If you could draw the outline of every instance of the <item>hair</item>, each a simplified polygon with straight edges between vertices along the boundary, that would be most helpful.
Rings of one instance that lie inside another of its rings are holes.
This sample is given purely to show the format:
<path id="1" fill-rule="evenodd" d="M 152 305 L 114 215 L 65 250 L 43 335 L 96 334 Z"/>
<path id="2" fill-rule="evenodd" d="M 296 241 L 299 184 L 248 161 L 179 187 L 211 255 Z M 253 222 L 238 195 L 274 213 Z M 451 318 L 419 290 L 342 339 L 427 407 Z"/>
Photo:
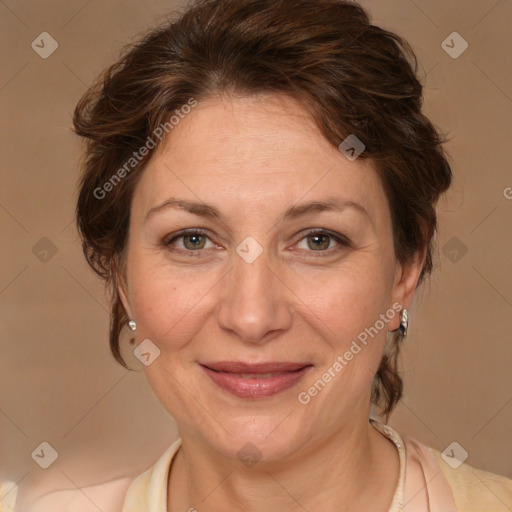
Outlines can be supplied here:
<path id="1" fill-rule="evenodd" d="M 435 205 L 439 197 L 451 184 L 452 174 L 443 145 L 446 140 L 422 112 L 422 85 L 417 77 L 418 63 L 412 47 L 398 35 L 371 24 L 368 13 L 356 2 L 344 0 L 199 0 L 174 19 L 169 19 L 124 49 L 119 60 L 104 71 L 77 104 L 73 115 L 74 131 L 86 140 L 76 217 L 85 257 L 95 272 L 105 280 L 111 301 L 110 346 L 115 359 L 127 369 L 118 341 L 128 319 L 117 290 L 118 278 L 122 276 L 133 191 L 151 156 L 151 151 L 133 163 L 130 159 L 171 115 L 193 99 L 199 102 L 215 95 L 283 94 L 299 101 L 308 111 L 324 137 L 336 147 L 350 134 L 357 136 L 366 146 L 359 158 L 373 158 L 391 210 L 395 257 L 402 264 L 410 263 L 419 254 L 426 254 L 418 285 L 431 273 L 434 238 L 437 228 Z M 371 400 L 387 418 L 402 396 L 403 384 L 398 371 L 398 357 L 403 336 L 399 329 L 392 332 L 392 340 L 385 352 L 372 384 Z M 119 175 L 128 160 L 133 169 Z M 112 183 L 116 170 L 119 179 Z"/>

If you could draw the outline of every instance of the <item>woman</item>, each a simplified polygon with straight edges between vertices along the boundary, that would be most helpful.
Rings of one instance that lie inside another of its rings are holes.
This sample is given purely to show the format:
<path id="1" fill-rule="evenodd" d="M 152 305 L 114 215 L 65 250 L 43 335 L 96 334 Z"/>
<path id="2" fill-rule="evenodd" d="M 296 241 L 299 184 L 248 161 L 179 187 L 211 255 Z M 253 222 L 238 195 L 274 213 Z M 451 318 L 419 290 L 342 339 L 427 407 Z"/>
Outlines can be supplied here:
<path id="1" fill-rule="evenodd" d="M 118 340 L 127 324 L 134 333 L 135 350 L 155 394 L 176 421 L 181 435 L 152 468 L 132 481 L 117 481 L 99 491 L 110 496 L 110 509 L 124 512 L 345 510 L 398 511 L 506 510 L 512 506 L 512 481 L 447 458 L 369 417 L 373 406 L 387 419 L 403 393 L 396 360 L 408 326 L 407 312 L 417 288 L 431 272 L 437 198 L 450 187 L 452 176 L 440 135 L 421 111 L 422 94 L 414 53 L 401 37 L 370 24 L 367 14 L 356 3 L 340 0 L 203 0 L 190 7 L 180 18 L 152 32 L 121 58 L 81 100 L 74 114 L 75 131 L 88 142 L 76 215 L 86 258 L 112 290 L 110 345 L 117 360 L 125 365 Z"/>

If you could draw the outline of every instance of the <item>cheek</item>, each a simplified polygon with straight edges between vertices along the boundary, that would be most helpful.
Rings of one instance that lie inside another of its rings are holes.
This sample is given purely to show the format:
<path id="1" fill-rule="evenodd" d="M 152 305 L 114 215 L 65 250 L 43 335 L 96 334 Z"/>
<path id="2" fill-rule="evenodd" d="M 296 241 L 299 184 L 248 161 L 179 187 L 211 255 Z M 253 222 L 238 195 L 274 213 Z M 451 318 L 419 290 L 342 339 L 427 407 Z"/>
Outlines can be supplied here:
<path id="1" fill-rule="evenodd" d="M 177 350 L 187 343 L 201 327 L 202 322 L 199 317 L 204 315 L 204 309 L 216 281 L 208 272 L 188 276 L 185 271 L 178 268 L 170 270 L 144 265 L 142 261 L 139 266 L 133 265 L 130 286 L 132 307 L 134 315 L 137 320 L 137 331 L 139 335 L 150 339 L 163 350 Z"/>
<path id="2" fill-rule="evenodd" d="M 331 273 L 322 280 L 317 280 L 314 288 L 303 289 L 303 293 L 307 295 L 307 303 L 316 316 L 321 320 L 325 327 L 329 327 L 330 336 L 344 344 L 356 337 L 367 328 L 373 325 L 390 306 L 389 301 L 389 285 L 385 278 L 386 274 L 379 261 L 374 258 L 368 258 L 368 261 L 345 266 L 341 272 Z"/>
<path id="3" fill-rule="evenodd" d="M 313 314 L 309 316 L 316 319 L 314 330 L 322 333 L 323 343 L 327 341 L 330 349 L 313 381 L 319 377 L 324 382 L 333 382 L 325 386 L 330 389 L 318 401 L 318 405 L 333 401 L 338 407 L 342 401 L 346 407 L 354 407 L 356 402 L 365 394 L 372 381 L 381 360 L 388 331 L 390 327 L 389 321 L 395 313 L 389 302 L 389 286 L 385 278 L 386 274 L 381 262 L 376 258 L 369 258 L 365 261 L 360 260 L 352 265 L 346 265 L 342 272 L 332 273 L 324 280 L 317 281 L 317 286 L 307 295 L 307 304 Z M 383 321 L 381 316 L 387 312 L 390 318 Z"/>

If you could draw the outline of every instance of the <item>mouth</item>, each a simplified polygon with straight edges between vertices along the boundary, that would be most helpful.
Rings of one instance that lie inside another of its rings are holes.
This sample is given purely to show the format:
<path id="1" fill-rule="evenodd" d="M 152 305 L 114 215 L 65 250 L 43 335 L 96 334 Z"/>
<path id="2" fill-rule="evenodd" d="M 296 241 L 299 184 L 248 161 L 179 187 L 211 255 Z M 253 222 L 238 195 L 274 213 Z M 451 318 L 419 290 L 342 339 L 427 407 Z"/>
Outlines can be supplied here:
<path id="1" fill-rule="evenodd" d="M 313 366 L 308 363 L 274 362 L 251 364 L 240 362 L 208 362 L 200 365 L 203 370 L 217 386 L 241 398 L 254 399 L 270 397 L 286 390 L 298 383 Z"/>

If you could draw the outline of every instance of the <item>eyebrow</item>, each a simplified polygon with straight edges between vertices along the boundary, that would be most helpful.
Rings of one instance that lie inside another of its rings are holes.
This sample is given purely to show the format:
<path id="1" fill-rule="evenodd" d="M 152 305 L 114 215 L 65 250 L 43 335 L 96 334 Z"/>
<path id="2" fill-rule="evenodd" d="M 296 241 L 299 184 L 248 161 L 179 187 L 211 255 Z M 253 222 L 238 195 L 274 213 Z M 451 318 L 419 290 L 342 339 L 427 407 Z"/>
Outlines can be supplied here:
<path id="1" fill-rule="evenodd" d="M 348 208 L 352 208 L 370 218 L 367 210 L 360 204 L 351 200 L 332 197 L 322 201 L 313 201 L 308 203 L 291 206 L 280 218 L 280 222 L 296 219 L 307 214 L 328 211 L 341 211 Z M 159 205 L 150 209 L 145 216 L 145 222 L 153 215 L 163 210 L 170 208 L 176 207 L 198 216 L 214 219 L 224 222 L 223 216 L 217 208 L 210 204 L 173 198 L 169 198 Z"/>

